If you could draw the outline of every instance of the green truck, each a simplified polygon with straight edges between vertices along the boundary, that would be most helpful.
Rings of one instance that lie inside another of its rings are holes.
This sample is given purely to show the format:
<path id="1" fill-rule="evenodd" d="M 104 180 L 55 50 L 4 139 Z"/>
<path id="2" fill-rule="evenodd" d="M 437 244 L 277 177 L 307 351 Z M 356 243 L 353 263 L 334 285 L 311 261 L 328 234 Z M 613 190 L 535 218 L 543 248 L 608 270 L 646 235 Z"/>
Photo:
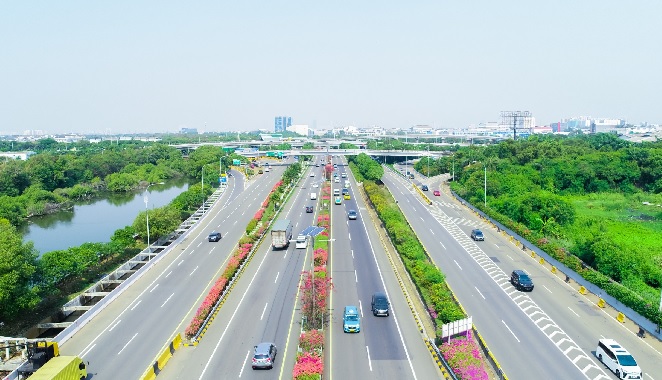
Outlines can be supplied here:
<path id="1" fill-rule="evenodd" d="M 87 378 L 87 370 L 86 365 L 81 358 L 74 356 L 56 356 L 47 361 L 44 365 L 32 374 L 29 378 L 31 380 L 83 380 Z"/>

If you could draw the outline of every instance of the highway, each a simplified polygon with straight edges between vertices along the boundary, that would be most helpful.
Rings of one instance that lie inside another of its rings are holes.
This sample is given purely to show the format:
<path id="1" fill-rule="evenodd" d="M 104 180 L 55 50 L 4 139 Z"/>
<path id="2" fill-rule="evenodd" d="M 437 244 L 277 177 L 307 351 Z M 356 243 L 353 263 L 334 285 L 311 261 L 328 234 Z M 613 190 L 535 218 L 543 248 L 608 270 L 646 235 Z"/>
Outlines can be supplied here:
<path id="1" fill-rule="evenodd" d="M 335 159 L 338 164 L 338 174 L 346 172 L 351 183 L 350 200 L 342 199 L 342 205 L 331 205 L 333 250 L 329 266 L 335 287 L 331 299 L 332 321 L 329 330 L 330 351 L 327 355 L 331 364 L 328 374 L 330 379 L 426 379 L 441 378 L 441 372 L 428 351 L 389 262 L 362 198 L 358 195 L 356 183 L 349 168 L 345 166 L 340 159 Z M 343 308 L 348 305 L 358 306 L 361 316 L 361 333 L 343 333 Z M 371 296 L 376 291 L 386 291 L 392 308 L 389 317 L 373 316 L 371 310 Z M 349 210 L 356 210 L 359 217 L 355 220 L 348 220 L 347 214 Z M 343 188 L 345 179 L 341 178 L 339 183 L 332 182 L 333 188 Z"/>
<path id="2" fill-rule="evenodd" d="M 267 236 L 231 293 L 203 338 L 195 348 L 186 347 L 177 352 L 159 375 L 159 379 L 176 379 L 291 378 L 300 330 L 299 312 L 294 308 L 298 301 L 298 288 L 302 270 L 309 268 L 312 252 L 312 245 L 307 249 L 296 249 L 294 242 L 285 250 L 271 250 L 271 238 Z M 311 186 L 322 179 L 318 176 L 313 178 L 307 176 L 294 191 L 291 201 L 286 204 L 277 219 L 289 219 L 293 225 L 293 235 L 314 224 L 317 214 L 317 206 L 314 213 L 305 213 L 305 206 L 317 204 L 309 199 L 311 190 L 319 191 Z M 261 342 L 272 342 L 278 349 L 273 370 L 252 370 L 251 365 L 253 347 Z"/>
<path id="3" fill-rule="evenodd" d="M 90 363 L 88 371 L 95 380 L 110 379 L 138 379 L 155 360 L 157 355 L 178 331 L 183 331 L 209 288 L 225 267 L 226 260 L 235 247 L 240 236 L 244 233 L 245 227 L 282 173 L 284 168 L 274 168 L 271 174 L 259 176 L 248 184 L 243 176 L 235 172 L 225 192 L 203 219 L 169 251 L 167 255 L 71 338 L 61 346 L 60 352 L 65 355 L 78 355 Z M 214 229 L 224 234 L 220 242 L 207 242 L 207 236 Z"/>
<path id="4" fill-rule="evenodd" d="M 582 296 L 560 279 L 552 275 L 527 254 L 508 242 L 506 238 L 487 226 L 475 215 L 443 191 L 439 197 L 432 196 L 432 190 L 441 189 L 440 182 L 426 183 L 431 187 L 428 196 L 434 201 L 432 206 L 423 203 L 420 196 L 414 192 L 409 181 L 387 169 L 383 180 L 391 191 L 436 264 L 445 272 L 449 284 L 483 336 L 510 379 L 525 379 L 534 376 L 541 378 L 603 379 L 617 378 L 593 356 L 599 338 L 614 338 L 631 352 L 643 370 L 645 379 L 660 379 L 662 371 L 662 355 L 644 340 L 639 338 Z M 509 283 L 510 274 L 513 269 L 523 269 L 531 275 L 536 287 L 532 293 L 523 293 L 515 290 Z M 468 237 L 472 228 L 481 228 L 486 237 L 484 242 L 475 242 Z"/>

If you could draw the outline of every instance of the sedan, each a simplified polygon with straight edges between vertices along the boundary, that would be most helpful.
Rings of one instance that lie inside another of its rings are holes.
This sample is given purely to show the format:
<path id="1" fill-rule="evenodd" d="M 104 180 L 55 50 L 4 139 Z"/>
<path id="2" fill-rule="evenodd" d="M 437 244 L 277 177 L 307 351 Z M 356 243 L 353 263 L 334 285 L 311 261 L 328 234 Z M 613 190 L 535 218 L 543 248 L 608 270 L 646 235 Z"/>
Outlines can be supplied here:
<path id="1" fill-rule="evenodd" d="M 436 196 L 440 196 L 440 191 L 438 190 L 434 190 L 433 195 Z"/>
<path id="2" fill-rule="evenodd" d="M 354 210 L 349 210 L 348 213 L 348 219 L 351 220 L 356 220 L 357 218 L 357 212 Z"/>
<path id="3" fill-rule="evenodd" d="M 219 232 L 214 231 L 209 234 L 208 239 L 209 242 L 218 242 L 221 238 L 221 233 Z"/>
<path id="4" fill-rule="evenodd" d="M 306 206 L 305 209 L 306 213 L 313 213 L 314 210 L 313 206 Z"/>
<path id="5" fill-rule="evenodd" d="M 315 177 L 315 176 L 314 172 L 311 172 L 310 175 L 310 177 Z"/>
<path id="6" fill-rule="evenodd" d="M 342 201 L 341 197 L 340 196 L 336 196 L 338 197 L 335 197 L 335 204 L 337 205 L 341 205 Z"/>

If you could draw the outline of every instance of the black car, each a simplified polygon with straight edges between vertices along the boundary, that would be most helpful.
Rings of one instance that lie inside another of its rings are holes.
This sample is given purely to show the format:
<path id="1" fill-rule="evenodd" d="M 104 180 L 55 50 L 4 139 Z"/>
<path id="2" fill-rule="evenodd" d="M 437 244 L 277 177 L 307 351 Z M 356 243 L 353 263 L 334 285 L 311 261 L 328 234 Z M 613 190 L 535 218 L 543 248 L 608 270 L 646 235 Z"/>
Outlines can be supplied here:
<path id="1" fill-rule="evenodd" d="M 422 185 L 421 190 L 424 191 L 428 191 L 429 189 L 427 185 Z"/>
<path id="2" fill-rule="evenodd" d="M 313 206 L 306 206 L 305 209 L 306 213 L 313 213 L 314 209 L 313 210 Z"/>
<path id="3" fill-rule="evenodd" d="M 516 289 L 520 290 L 531 291 L 535 288 L 532 279 L 522 270 L 514 270 L 511 275 L 511 283 Z"/>
<path id="4" fill-rule="evenodd" d="M 389 312 L 389 308 L 390 304 L 386 295 L 384 292 L 375 292 L 372 297 L 371 306 L 372 311 L 374 316 L 382 315 L 388 317 L 390 313 Z"/>
<path id="5" fill-rule="evenodd" d="M 482 232 L 478 229 L 473 229 L 471 232 L 471 238 L 475 241 L 484 241 L 484 236 Z"/>
<path id="6" fill-rule="evenodd" d="M 208 241 L 211 242 L 218 242 L 222 237 L 220 232 L 213 231 L 215 232 L 210 233 L 208 237 Z"/>

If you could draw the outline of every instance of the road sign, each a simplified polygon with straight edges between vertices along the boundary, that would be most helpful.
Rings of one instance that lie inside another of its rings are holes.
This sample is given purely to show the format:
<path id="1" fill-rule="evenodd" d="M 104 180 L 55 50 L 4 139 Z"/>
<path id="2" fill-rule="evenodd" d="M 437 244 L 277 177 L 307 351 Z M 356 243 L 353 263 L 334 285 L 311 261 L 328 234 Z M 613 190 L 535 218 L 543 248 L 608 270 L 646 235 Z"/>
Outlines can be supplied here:
<path id="1" fill-rule="evenodd" d="M 233 159 L 233 165 L 237 166 L 241 165 L 241 160 L 237 159 Z"/>
<path id="2" fill-rule="evenodd" d="M 220 177 L 219 180 L 220 183 L 226 183 L 227 181 L 227 177 Z"/>

